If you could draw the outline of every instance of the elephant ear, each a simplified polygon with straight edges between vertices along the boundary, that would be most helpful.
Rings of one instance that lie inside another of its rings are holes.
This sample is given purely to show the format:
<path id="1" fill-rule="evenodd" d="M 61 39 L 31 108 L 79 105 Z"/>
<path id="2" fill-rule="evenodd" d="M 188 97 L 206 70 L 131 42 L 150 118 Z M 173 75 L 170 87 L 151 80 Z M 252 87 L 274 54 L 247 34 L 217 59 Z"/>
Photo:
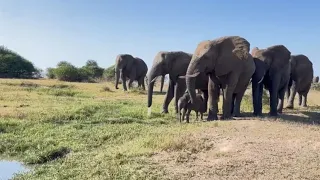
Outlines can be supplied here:
<path id="1" fill-rule="evenodd" d="M 267 48 L 262 54 L 265 58 L 266 56 L 266 62 L 269 66 L 271 71 L 275 71 L 275 72 L 279 71 L 289 64 L 290 56 L 291 58 L 291 53 L 285 46 L 281 45 L 277 45 Z"/>
<path id="2" fill-rule="evenodd" d="M 122 56 L 122 60 L 124 63 L 122 64 L 126 64 L 123 66 L 127 69 L 131 69 L 135 61 L 135 59 L 132 55 L 128 54 L 126 54 Z"/>

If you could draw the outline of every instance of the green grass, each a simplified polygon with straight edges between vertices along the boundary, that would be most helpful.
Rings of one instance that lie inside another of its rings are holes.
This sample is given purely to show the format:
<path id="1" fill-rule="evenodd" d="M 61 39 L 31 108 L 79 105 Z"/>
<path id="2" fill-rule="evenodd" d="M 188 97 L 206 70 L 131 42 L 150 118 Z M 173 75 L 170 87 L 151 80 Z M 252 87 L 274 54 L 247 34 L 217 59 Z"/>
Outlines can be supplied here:
<path id="1" fill-rule="evenodd" d="M 114 89 L 112 84 L 104 83 L 93 84 L 79 83 L 63 83 L 53 80 L 0 80 L 0 88 L 1 92 L 0 99 L 0 158 L 14 158 L 32 166 L 32 171 L 26 174 L 18 174 L 14 179 L 146 179 L 161 179 L 165 172 L 159 167 L 149 162 L 148 157 L 154 153 L 162 151 L 178 151 L 186 149 L 195 152 L 205 149 L 205 145 L 190 137 L 190 133 L 200 132 L 207 127 L 220 128 L 225 122 L 180 124 L 175 118 L 173 104 L 173 100 L 170 106 L 170 114 L 165 115 L 159 113 L 162 106 L 164 95 L 154 95 L 151 118 L 147 116 L 146 99 L 146 92 L 139 89 L 134 89 L 127 92 Z M 242 110 L 247 112 L 252 110 L 250 96 L 244 96 Z M 191 119 L 195 118 L 194 112 Z"/>

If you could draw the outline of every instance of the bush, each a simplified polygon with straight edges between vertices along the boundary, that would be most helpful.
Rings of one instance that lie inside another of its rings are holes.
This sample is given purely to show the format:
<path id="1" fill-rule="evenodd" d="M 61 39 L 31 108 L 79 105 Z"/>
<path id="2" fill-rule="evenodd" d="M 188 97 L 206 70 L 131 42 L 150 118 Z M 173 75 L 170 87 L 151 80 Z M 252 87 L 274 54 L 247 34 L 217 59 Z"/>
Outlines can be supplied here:
<path id="1" fill-rule="evenodd" d="M 0 78 L 33 78 L 38 75 L 39 75 L 40 71 L 39 69 L 36 69 L 32 63 L 24 58 L 18 54 L 4 47 L 5 46 L 0 46 Z"/>
<path id="2" fill-rule="evenodd" d="M 115 79 L 115 66 L 113 65 L 104 70 L 103 76 L 106 80 L 110 81 L 114 81 Z"/>
<path id="3" fill-rule="evenodd" d="M 54 68 L 47 68 L 47 71 L 46 76 L 50 79 L 55 79 L 56 78 L 54 70 L 56 69 Z"/>
<path id="4" fill-rule="evenodd" d="M 65 81 L 70 81 L 72 82 L 81 80 L 80 79 L 80 74 L 78 69 L 74 66 L 70 64 L 65 64 L 58 66 L 54 71 L 55 76 L 58 80 Z"/>
<path id="5" fill-rule="evenodd" d="M 92 60 L 87 60 L 86 65 L 80 68 L 78 68 L 66 61 L 61 61 L 58 63 L 56 68 L 47 68 L 47 74 L 46 74 L 49 79 L 57 79 L 62 81 L 66 81 L 75 82 L 75 81 L 82 82 L 96 82 L 97 78 L 102 78 L 104 72 L 103 68 L 99 67 L 96 61 Z"/>

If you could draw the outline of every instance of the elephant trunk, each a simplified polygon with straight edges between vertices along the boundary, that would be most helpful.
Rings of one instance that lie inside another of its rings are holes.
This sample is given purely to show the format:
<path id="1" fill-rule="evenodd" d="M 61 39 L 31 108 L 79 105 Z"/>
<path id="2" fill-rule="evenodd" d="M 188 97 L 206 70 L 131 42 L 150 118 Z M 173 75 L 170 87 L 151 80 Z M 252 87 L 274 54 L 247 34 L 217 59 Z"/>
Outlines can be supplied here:
<path id="1" fill-rule="evenodd" d="M 161 79 L 161 84 L 160 91 L 162 94 L 164 82 L 165 76 L 162 76 Z"/>
<path id="2" fill-rule="evenodd" d="M 116 80 L 115 84 L 115 88 L 118 89 L 118 87 L 120 76 L 120 70 L 118 66 L 119 65 L 116 65 L 115 70 L 115 78 Z"/>
<path id="3" fill-rule="evenodd" d="M 191 60 L 191 62 L 188 67 L 186 74 L 186 82 L 187 90 L 190 95 L 190 97 L 191 103 L 195 103 L 196 98 L 196 94 L 195 89 L 196 78 L 200 73 L 200 72 L 204 69 L 200 67 L 198 62 L 196 62 L 200 59 L 193 59 L 195 60 Z"/>

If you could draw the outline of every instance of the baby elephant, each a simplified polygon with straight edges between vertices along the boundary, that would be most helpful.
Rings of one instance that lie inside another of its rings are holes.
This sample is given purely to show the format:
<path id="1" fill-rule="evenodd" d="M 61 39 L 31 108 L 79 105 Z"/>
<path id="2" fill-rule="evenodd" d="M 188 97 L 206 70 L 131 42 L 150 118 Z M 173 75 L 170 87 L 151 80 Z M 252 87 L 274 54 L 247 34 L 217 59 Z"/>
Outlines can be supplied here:
<path id="1" fill-rule="evenodd" d="M 194 104 L 191 104 L 190 96 L 189 93 L 186 92 L 183 96 L 179 98 L 178 102 L 178 106 L 179 118 L 180 122 L 184 120 L 185 114 L 186 116 L 186 122 L 189 123 L 189 118 L 191 110 L 194 110 L 196 113 L 196 120 L 198 120 L 198 112 L 200 112 L 201 118 L 202 121 L 203 119 L 203 113 L 206 112 L 205 106 L 205 102 L 201 94 L 196 94 L 196 100 Z M 182 114 L 181 112 L 182 109 Z"/>

